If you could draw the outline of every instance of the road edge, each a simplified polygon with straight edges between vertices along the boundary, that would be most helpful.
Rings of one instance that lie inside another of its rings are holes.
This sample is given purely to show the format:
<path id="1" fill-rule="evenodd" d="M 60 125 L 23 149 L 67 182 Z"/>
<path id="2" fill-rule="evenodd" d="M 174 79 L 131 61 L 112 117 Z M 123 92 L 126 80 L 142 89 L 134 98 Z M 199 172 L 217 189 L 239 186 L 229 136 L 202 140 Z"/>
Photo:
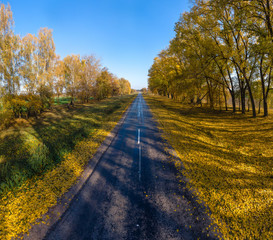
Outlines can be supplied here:
<path id="1" fill-rule="evenodd" d="M 45 239 L 49 232 L 57 225 L 59 221 L 73 202 L 76 197 L 80 192 L 88 180 L 92 175 L 97 166 L 104 154 L 107 150 L 117 135 L 119 130 L 123 124 L 126 118 L 128 113 L 130 110 L 135 99 L 131 102 L 128 106 L 123 115 L 114 128 L 108 135 L 103 142 L 98 148 L 94 156 L 90 159 L 83 172 L 79 178 L 76 182 L 58 201 L 56 205 L 50 208 L 47 213 L 43 215 L 40 219 L 37 219 L 35 224 L 33 224 L 28 233 L 23 234 L 22 239 L 27 240 L 40 240 Z"/>
<path id="2" fill-rule="evenodd" d="M 161 137 L 165 152 L 171 156 L 172 160 L 169 160 L 168 163 L 173 165 L 176 170 L 180 175 L 183 179 L 185 184 L 189 184 L 190 183 L 190 179 L 183 174 L 182 175 L 182 171 L 186 169 L 185 168 L 183 162 L 179 156 L 179 155 L 175 149 L 168 140 L 165 136 L 168 134 L 164 129 L 164 125 L 155 112 L 153 112 L 151 107 L 149 103 L 144 98 L 150 111 L 152 115 L 152 117 L 155 121 L 157 126 L 160 133 L 160 137 Z M 220 232 L 217 233 L 221 235 L 219 239 L 223 239 L 222 233 L 220 230 L 219 226 L 215 223 L 213 218 L 211 218 L 211 211 L 204 200 L 200 199 L 197 188 L 186 188 L 189 193 L 191 197 L 191 201 L 195 201 L 198 202 L 199 206 L 204 210 L 206 214 L 209 218 L 210 223 L 208 223 Z M 175 166 L 175 161 L 178 161 L 177 160 L 182 164 L 179 166 Z M 213 238 L 207 238 L 210 239 L 215 239 Z"/>

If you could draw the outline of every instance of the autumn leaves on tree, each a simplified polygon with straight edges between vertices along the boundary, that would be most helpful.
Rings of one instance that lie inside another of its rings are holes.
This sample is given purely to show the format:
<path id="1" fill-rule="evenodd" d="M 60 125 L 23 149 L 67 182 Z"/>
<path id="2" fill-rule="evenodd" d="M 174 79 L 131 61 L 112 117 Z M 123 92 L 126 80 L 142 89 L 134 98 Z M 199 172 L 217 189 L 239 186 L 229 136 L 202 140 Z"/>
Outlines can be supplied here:
<path id="1" fill-rule="evenodd" d="M 123 78 L 119 79 L 115 76 L 106 68 L 102 68 L 99 60 L 92 55 L 87 56 L 73 55 L 67 56 L 62 60 L 55 54 L 55 46 L 51 30 L 47 28 L 41 28 L 37 35 L 28 34 L 22 38 L 14 33 L 13 28 L 13 19 L 10 6 L 2 4 L 0 11 L 0 98 L 1 115 L 0 122 L 10 118 L 35 116 L 45 109 L 51 107 L 54 95 L 58 97 L 65 95 L 71 98 L 71 105 L 74 104 L 75 99 L 83 103 L 88 102 L 91 97 L 100 100 L 108 97 L 131 93 L 131 87 L 129 82 Z"/>
<path id="2" fill-rule="evenodd" d="M 206 99 L 209 106 L 213 109 L 217 104 L 220 108 L 224 103 L 227 110 L 229 97 L 230 97 L 234 113 L 238 104 L 242 113 L 246 113 L 246 104 L 251 105 L 253 117 L 256 117 L 256 105 L 259 106 L 259 111 L 263 102 L 264 116 L 268 116 L 268 101 L 270 94 L 272 80 L 273 58 L 273 36 L 272 17 L 273 4 L 271 0 L 255 0 L 251 1 L 237 0 L 197 0 L 189 13 L 183 14 L 175 26 L 175 36 L 170 43 L 169 47 L 158 55 L 149 71 L 149 89 L 153 92 L 196 104 L 202 104 L 202 100 Z"/>

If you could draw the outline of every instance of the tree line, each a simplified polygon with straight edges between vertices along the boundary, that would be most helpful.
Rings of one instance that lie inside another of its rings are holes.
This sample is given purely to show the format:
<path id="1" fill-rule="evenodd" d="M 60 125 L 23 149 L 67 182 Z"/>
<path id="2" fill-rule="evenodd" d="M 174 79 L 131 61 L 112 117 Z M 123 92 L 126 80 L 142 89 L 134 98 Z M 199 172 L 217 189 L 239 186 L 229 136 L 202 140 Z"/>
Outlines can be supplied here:
<path id="1" fill-rule="evenodd" d="M 55 54 L 55 46 L 51 30 L 47 28 L 41 28 L 37 35 L 28 34 L 22 38 L 14 33 L 14 22 L 10 5 L 1 4 L 0 13 L 0 110 L 2 119 L 35 116 L 47 108 L 50 108 L 53 102 L 53 97 L 67 96 L 71 98 L 70 105 L 74 105 L 75 98 L 84 103 L 88 102 L 91 97 L 99 100 L 113 96 L 122 95 L 131 93 L 131 86 L 128 80 L 123 78 L 119 79 L 106 68 L 102 68 L 100 61 L 93 55 L 84 56 L 76 55 L 70 55 L 62 59 Z"/>
<path id="2" fill-rule="evenodd" d="M 245 114 L 247 105 L 251 107 L 253 116 L 260 112 L 262 107 L 264 116 L 268 116 L 268 103 L 270 96 L 273 72 L 273 0 L 196 0 L 189 12 L 183 13 L 175 26 L 175 36 L 170 42 L 169 46 L 156 57 L 149 71 L 149 87 L 150 91 L 176 99 L 202 105 L 205 99 L 210 108 L 224 105 L 227 111 L 228 105 L 228 100 L 231 99 L 233 112 L 236 112 L 238 105 L 241 112 Z"/>

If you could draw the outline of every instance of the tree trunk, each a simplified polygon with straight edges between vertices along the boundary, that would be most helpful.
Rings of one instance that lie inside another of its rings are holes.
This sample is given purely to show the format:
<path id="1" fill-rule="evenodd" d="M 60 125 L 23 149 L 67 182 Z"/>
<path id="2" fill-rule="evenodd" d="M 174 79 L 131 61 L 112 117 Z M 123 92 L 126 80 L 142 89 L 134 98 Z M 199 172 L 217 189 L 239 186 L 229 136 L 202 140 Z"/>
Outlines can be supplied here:
<path id="1" fill-rule="evenodd" d="M 223 92 L 225 103 L 225 107 L 226 111 L 228 111 L 227 100 L 227 98 L 224 86 L 223 87 Z"/>
<path id="2" fill-rule="evenodd" d="M 263 101 L 264 115 L 265 117 L 268 116 L 268 107 L 267 100 L 267 96 L 265 88 L 265 83 L 263 77 L 261 79 L 262 87 Z"/>
<path id="3" fill-rule="evenodd" d="M 209 95 L 210 103 L 210 108 L 213 109 L 214 109 L 214 104 L 213 95 L 212 97 L 210 93 Z"/>
<path id="4" fill-rule="evenodd" d="M 246 106 L 245 101 L 245 94 L 246 90 L 243 86 L 243 88 L 241 88 L 241 100 L 242 114 L 245 114 L 246 108 L 245 104 Z"/>
<path id="5" fill-rule="evenodd" d="M 263 99 L 264 109 L 264 115 L 265 117 L 268 116 L 268 107 L 267 98 L 265 98 Z"/>
<path id="6" fill-rule="evenodd" d="M 248 97 L 248 113 L 250 109 L 249 99 Z"/>
<path id="7" fill-rule="evenodd" d="M 263 58 L 261 58 L 260 67 L 260 74 L 262 89 L 263 100 L 264 114 L 265 117 L 268 116 L 268 110 L 267 97 L 265 83 L 264 75 L 262 66 L 263 64 Z M 270 77 L 270 75 L 272 74 L 269 74 L 269 79 Z M 270 72 L 271 73 L 271 69 Z M 270 83 L 270 80 L 269 81 Z"/>
<path id="8" fill-rule="evenodd" d="M 210 103 L 210 109 L 214 109 L 214 104 L 213 93 L 213 89 L 212 89 L 213 87 L 209 80 L 207 79 L 209 78 L 205 78 L 206 80 L 207 85 L 208 89 L 208 99 Z M 216 100 L 217 102 L 217 99 Z"/>
<path id="9" fill-rule="evenodd" d="M 250 85 L 248 81 L 246 81 L 247 83 L 248 90 L 250 99 L 251 101 L 253 117 L 256 117 L 256 111 L 254 98 L 252 92 Z"/>
<path id="10" fill-rule="evenodd" d="M 220 111 L 222 111 L 222 107 L 221 104 L 222 106 L 221 97 L 221 90 L 219 86 L 219 105 Z"/>
<path id="11" fill-rule="evenodd" d="M 235 95 L 234 91 L 231 95 L 232 105 L 232 110 L 233 108 L 232 112 L 235 113 L 236 113 L 236 102 Z"/>
<path id="12" fill-rule="evenodd" d="M 72 95 L 70 105 L 73 106 L 74 106 L 74 97 Z"/>
<path id="13" fill-rule="evenodd" d="M 233 113 L 237 112 L 236 111 L 236 100 L 234 91 L 230 91 L 231 96 L 232 100 Z"/>
<path id="14" fill-rule="evenodd" d="M 239 111 L 241 111 L 241 97 L 239 95 Z"/>

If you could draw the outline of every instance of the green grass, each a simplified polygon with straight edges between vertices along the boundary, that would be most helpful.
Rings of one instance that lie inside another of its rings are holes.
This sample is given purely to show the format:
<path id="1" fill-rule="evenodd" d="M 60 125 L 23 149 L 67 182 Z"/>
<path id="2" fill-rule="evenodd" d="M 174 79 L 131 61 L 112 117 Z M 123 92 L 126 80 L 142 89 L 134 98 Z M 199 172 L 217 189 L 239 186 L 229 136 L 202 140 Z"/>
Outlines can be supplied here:
<path id="1" fill-rule="evenodd" d="M 71 98 L 69 97 L 55 97 L 54 100 L 54 105 L 58 105 L 69 104 L 71 102 Z M 93 96 L 92 98 L 91 96 L 89 100 L 93 100 Z M 76 101 L 77 101 L 77 99 L 73 99 Z"/>
<path id="2" fill-rule="evenodd" d="M 43 174 L 46 171 L 53 168 L 57 164 L 62 161 L 64 155 L 72 151 L 77 142 L 89 136 L 92 132 L 101 128 L 104 123 L 110 120 L 112 114 L 116 111 L 125 107 L 133 96 L 125 96 L 121 97 L 116 97 L 92 104 L 79 105 L 69 110 L 63 106 L 56 107 L 51 111 L 45 113 L 37 120 L 18 120 L 16 124 L 7 130 L 0 132 L 0 195 L 9 190 L 19 186 L 28 179 L 34 176 Z M 68 100 L 62 99 L 62 103 Z"/>
<path id="3" fill-rule="evenodd" d="M 11 184 L 4 186 L 0 199 L 0 239 L 2 240 L 19 238 L 30 229 L 33 224 L 39 224 L 38 220 L 47 213 L 49 208 L 56 205 L 57 201 L 73 186 L 84 170 L 86 165 L 95 153 L 106 137 L 120 119 L 126 109 L 133 100 L 136 95 L 117 97 L 92 104 L 78 105 L 69 110 L 64 106 L 56 106 L 54 110 L 43 114 L 38 120 L 33 121 L 18 120 L 16 125 L 6 131 L 1 132 L 1 147 L 5 150 L 5 154 L 1 155 L 1 164 L 2 174 L 7 172 L 6 184 Z M 47 224 L 50 216 L 48 215 L 41 221 Z"/>
<path id="4" fill-rule="evenodd" d="M 58 105 L 69 104 L 71 102 L 71 98 L 67 97 L 58 97 L 60 98 L 56 97 L 54 99 L 54 105 Z"/>
<path id="5" fill-rule="evenodd" d="M 273 239 L 273 132 L 273 113 L 267 118 L 260 117 L 252 118 L 250 113 L 243 115 L 239 113 L 235 114 L 228 112 L 212 111 L 208 109 L 192 108 L 166 98 L 155 96 L 144 96 L 164 132 L 164 136 L 177 152 L 181 161 L 175 163 L 179 170 L 183 166 L 181 173 L 189 179 L 188 187 L 197 195 L 201 202 L 205 202 L 211 212 L 211 216 L 222 232 L 224 239 Z"/>

